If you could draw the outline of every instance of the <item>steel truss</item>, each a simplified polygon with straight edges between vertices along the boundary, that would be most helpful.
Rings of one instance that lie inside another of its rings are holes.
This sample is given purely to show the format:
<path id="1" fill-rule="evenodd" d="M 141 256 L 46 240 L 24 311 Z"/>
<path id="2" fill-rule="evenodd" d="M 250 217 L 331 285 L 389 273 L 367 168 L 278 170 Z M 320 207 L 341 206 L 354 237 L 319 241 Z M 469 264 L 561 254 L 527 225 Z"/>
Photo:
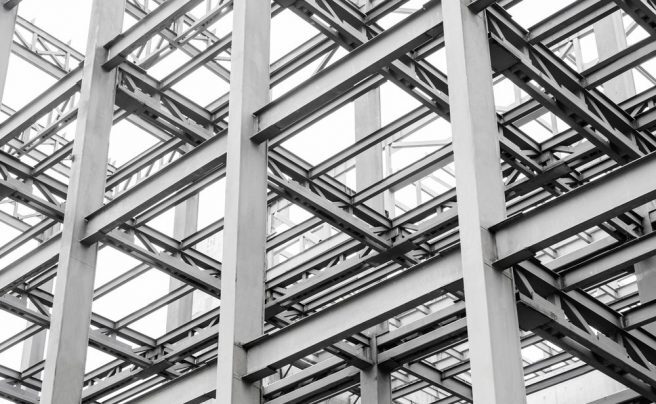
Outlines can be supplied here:
<path id="1" fill-rule="evenodd" d="M 427 0 L 418 9 L 407 0 L 182 0 L 93 1 L 88 47 L 84 55 L 16 14 L 20 0 L 0 0 L 0 96 L 3 90 L 11 53 L 56 79 L 56 83 L 21 109 L 0 105 L 7 118 L 0 124 L 1 222 L 21 233 L 0 248 L 0 257 L 17 257 L 0 270 L 0 308 L 27 320 L 28 327 L 0 343 L 0 353 L 20 345 L 30 354 L 20 370 L 0 365 L 0 397 L 19 403 L 199 403 L 216 396 L 218 403 L 311 403 L 337 397 L 348 403 L 460 403 L 481 400 L 492 403 L 523 402 L 528 395 L 597 370 L 628 388 L 599 402 L 656 402 L 656 241 L 653 230 L 656 193 L 656 80 L 645 63 L 656 55 L 656 5 L 650 0 L 579 0 L 525 28 L 510 15 L 522 0 Z M 318 164 L 310 164 L 288 149 L 285 142 L 351 102 L 356 112 L 356 142 Z M 170 292 L 116 321 L 92 312 L 92 304 L 154 268 L 171 277 Z M 319 32 L 273 63 L 269 63 L 270 24 L 288 10 Z M 122 165 L 107 160 L 110 129 L 123 120 L 156 137 L 157 143 Z M 203 68 L 231 89 L 204 107 L 174 87 Z M 93 284 L 98 250 L 117 249 L 140 264 L 94 289 Z M 198 228 L 198 194 L 221 181 L 226 183 L 226 217 Z M 390 82 L 419 102 L 417 107 L 382 125 L 379 87 Z M 134 324 L 163 308 L 167 311 L 167 333 L 156 337 L 136 330 Z M 454 140 L 414 141 L 412 135 L 441 120 L 450 122 Z M 430 151 L 403 168 L 391 169 L 394 152 L 405 149 Z M 101 367 L 84 372 L 88 346 L 114 358 Z M 185 55 L 185 62 L 155 79 L 151 69 L 173 54 Z M 492 86 L 511 85 L 516 96 L 509 105 L 495 104 Z M 174 233 L 166 234 L 150 223 L 174 208 Z M 191 305 L 201 294 L 221 304 L 191 317 Z M 581 42 L 595 36 L 598 58 L 585 62 Z M 272 100 L 269 89 L 294 80 L 302 83 Z M 220 235 L 224 244 L 221 258 L 206 246 Z M 297 222 L 289 214 L 297 206 L 309 212 L 308 218 Z M 220 37 L 212 27 L 230 24 L 233 31 Z M 410 188 L 417 194 L 413 205 L 399 195 Z M 627 37 L 642 29 L 646 38 L 627 44 Z M 75 138 L 65 138 L 62 129 L 75 124 Z M 548 133 L 545 140 L 536 140 L 535 126 Z M 125 15 L 136 22 L 121 33 Z M 634 76 L 649 84 L 638 93 Z M 436 65 L 446 57 L 448 75 Z M 36 240 L 38 246 L 25 254 L 25 246 Z M 527 357 L 530 350 L 541 353 L 537 361 Z M 355 171 L 356 186 L 345 184 Z"/>

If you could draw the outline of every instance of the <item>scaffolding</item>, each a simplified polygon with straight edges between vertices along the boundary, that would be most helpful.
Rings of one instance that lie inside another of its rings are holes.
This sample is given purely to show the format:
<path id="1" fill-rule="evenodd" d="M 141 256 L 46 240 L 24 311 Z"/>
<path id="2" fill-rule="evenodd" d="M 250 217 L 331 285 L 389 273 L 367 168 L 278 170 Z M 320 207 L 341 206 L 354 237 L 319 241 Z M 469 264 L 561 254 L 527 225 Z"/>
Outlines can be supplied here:
<path id="1" fill-rule="evenodd" d="M 21 0 L 0 0 L 0 98 L 5 87 L 10 57 L 22 59 L 56 81 L 21 109 L 2 103 L 0 133 L 0 231 L 14 234 L 0 249 L 0 309 L 27 323 L 0 342 L 0 354 L 18 348 L 22 355 L 19 369 L 0 363 L 0 397 L 18 403 L 239 403 L 471 403 L 524 403 L 527 396 L 598 371 L 623 387 L 594 403 L 656 403 L 656 324 L 656 136 L 656 4 L 651 0 L 576 0 L 554 10 L 535 0 L 137 0 L 93 0 L 85 54 L 18 15 Z M 119 292 L 128 301 L 148 287 L 143 277 L 154 271 L 165 277 L 168 291 L 125 313 L 108 316 L 95 310 L 102 298 Z M 121 123 L 153 136 L 153 143 L 122 163 L 109 159 L 110 136 Z M 314 32 L 279 56 L 270 51 L 272 31 L 284 16 L 298 20 Z M 99 256 L 110 250 L 137 263 L 97 283 Z M 345 107 L 353 108 L 353 140 L 341 145 L 334 116 Z M 210 76 L 222 84 L 199 89 L 210 102 L 180 91 L 180 83 Z M 293 143 L 302 137 L 309 148 L 341 149 L 311 163 Z M 413 101 L 382 109 L 381 98 L 386 85 Z M 106 358 L 99 367 L 86 367 L 89 349 L 102 351 Z M 146 332 L 138 324 L 145 319 L 162 324 L 163 332 Z M 518 16 L 521 9 L 533 16 L 528 22 Z M 156 223 L 170 221 L 170 232 Z"/>

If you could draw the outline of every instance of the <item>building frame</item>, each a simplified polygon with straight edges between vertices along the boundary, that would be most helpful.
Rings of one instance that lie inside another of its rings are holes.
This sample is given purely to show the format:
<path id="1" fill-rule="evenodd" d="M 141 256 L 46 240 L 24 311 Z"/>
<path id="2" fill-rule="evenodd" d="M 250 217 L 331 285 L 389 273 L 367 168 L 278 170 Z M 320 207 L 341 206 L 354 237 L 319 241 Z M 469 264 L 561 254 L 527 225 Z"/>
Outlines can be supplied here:
<path id="1" fill-rule="evenodd" d="M 26 329 L 0 343 L 0 353 L 22 343 L 23 368 L 0 367 L 0 397 L 19 403 L 199 403 L 215 398 L 218 403 L 385 403 L 523 403 L 529 395 L 599 371 L 624 387 L 597 403 L 656 403 L 656 220 L 656 80 L 643 65 L 656 55 L 656 4 L 650 0 L 578 0 L 526 28 L 508 12 L 526 0 L 426 0 L 416 9 L 401 0 L 93 0 L 87 48 L 83 54 L 16 14 L 21 0 L 0 0 L 0 100 L 4 89 L 10 57 L 19 57 L 55 79 L 56 83 L 18 111 L 1 104 L 6 119 L 0 125 L 0 195 L 15 214 L 0 211 L 0 221 L 21 233 L 0 249 L 0 259 L 37 240 L 38 246 L 0 269 L 0 308 L 28 321 Z M 285 148 L 285 142 L 351 102 L 355 112 L 355 142 L 316 166 Z M 92 311 L 92 303 L 153 268 L 170 276 L 170 292 L 115 322 Z M 153 135 L 159 142 L 123 165 L 107 161 L 111 127 L 122 119 Z M 318 29 L 318 34 L 270 64 L 271 24 L 286 10 Z M 204 107 L 173 88 L 202 67 L 228 85 L 230 90 Z M 93 289 L 98 250 L 116 248 L 141 264 Z M 225 217 L 199 228 L 198 195 L 217 181 L 226 181 Z M 388 122 L 382 119 L 380 86 L 390 82 L 418 101 L 419 106 Z M 164 307 L 167 312 L 167 333 L 154 339 L 130 326 Z M 438 120 L 450 122 L 453 142 L 406 140 Z M 402 169 L 390 167 L 395 148 L 432 149 Z M 148 70 L 176 51 L 186 55 L 186 62 L 157 79 Z M 197 290 L 220 300 L 220 305 L 192 317 L 193 296 Z M 100 368 L 84 371 L 89 346 L 115 358 Z M 270 89 L 311 68 L 308 79 L 273 99 Z M 148 222 L 174 209 L 174 234 L 157 231 Z M 506 80 L 516 95 L 507 107 L 495 102 L 495 86 Z M 221 233 L 222 261 L 198 247 Z M 416 206 L 405 206 L 394 194 L 410 187 L 416 189 Z M 598 58 L 585 62 L 580 42 L 593 37 Z M 233 30 L 222 37 L 207 27 L 230 18 Z M 527 125 L 537 125 L 550 134 L 543 142 L 528 133 Z M 288 215 L 293 206 L 309 212 L 309 218 L 295 223 Z M 75 122 L 75 139 L 67 139 L 58 132 Z M 638 29 L 647 35 L 633 44 L 627 38 Z M 527 349 L 539 350 L 541 360 L 526 360 Z M 445 54 L 446 72 L 434 63 L 437 54 Z M 19 213 L 18 205 L 33 212 L 36 223 Z M 393 15 L 399 20 L 385 29 L 381 22 Z M 201 18 L 190 11 L 205 4 L 206 13 Z M 345 186 L 348 173 L 355 173 L 355 187 Z M 122 33 L 125 16 L 137 21 Z M 636 75 L 649 84 L 636 90 Z"/>

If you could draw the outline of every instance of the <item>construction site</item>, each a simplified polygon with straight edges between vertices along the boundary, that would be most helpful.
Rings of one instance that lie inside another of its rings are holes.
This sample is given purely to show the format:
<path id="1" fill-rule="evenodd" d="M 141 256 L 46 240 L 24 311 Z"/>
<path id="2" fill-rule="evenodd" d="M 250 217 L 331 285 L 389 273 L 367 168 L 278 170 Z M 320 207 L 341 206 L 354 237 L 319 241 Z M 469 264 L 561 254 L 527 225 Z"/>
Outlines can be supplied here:
<path id="1" fill-rule="evenodd" d="M 0 403 L 38 404 L 286 404 L 648 404 L 656 398 L 656 0 L 0 0 Z"/>

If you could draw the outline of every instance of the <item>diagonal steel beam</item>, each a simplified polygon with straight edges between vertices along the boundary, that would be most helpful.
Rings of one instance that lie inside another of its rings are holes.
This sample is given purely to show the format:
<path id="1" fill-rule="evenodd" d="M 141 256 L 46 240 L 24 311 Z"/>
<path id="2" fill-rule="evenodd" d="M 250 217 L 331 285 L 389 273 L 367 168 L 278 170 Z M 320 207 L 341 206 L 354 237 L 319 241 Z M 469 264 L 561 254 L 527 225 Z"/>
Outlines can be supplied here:
<path id="1" fill-rule="evenodd" d="M 108 52 L 107 61 L 102 65 L 106 69 L 110 69 L 117 66 L 128 57 L 130 53 L 168 25 L 175 19 L 183 15 L 195 7 L 202 0 L 172 0 L 164 3 L 143 18 L 127 30 L 104 45 Z"/>
<path id="2" fill-rule="evenodd" d="M 412 49 L 440 35 L 442 21 L 439 3 L 433 3 L 419 12 L 358 48 L 336 64 L 314 76 L 311 85 L 301 85 L 268 105 L 256 113 L 258 117 L 259 130 L 251 139 L 259 143 L 271 138 L 303 116 L 327 103 L 334 97 L 398 58 Z"/>
<path id="3" fill-rule="evenodd" d="M 0 126 L 0 145 L 6 144 L 12 139 L 18 136 L 21 132 L 34 124 L 36 120 L 59 104 L 69 98 L 80 89 L 80 83 L 82 79 L 82 67 L 80 66 L 59 80 L 44 92 L 6 120 Z"/>
<path id="4" fill-rule="evenodd" d="M 199 179 L 217 169 L 226 162 L 226 136 L 215 136 L 169 166 L 164 170 L 154 174 L 127 193 L 121 195 L 87 217 L 87 225 L 82 241 L 87 244 L 100 240 L 107 233 L 163 197 Z"/>

